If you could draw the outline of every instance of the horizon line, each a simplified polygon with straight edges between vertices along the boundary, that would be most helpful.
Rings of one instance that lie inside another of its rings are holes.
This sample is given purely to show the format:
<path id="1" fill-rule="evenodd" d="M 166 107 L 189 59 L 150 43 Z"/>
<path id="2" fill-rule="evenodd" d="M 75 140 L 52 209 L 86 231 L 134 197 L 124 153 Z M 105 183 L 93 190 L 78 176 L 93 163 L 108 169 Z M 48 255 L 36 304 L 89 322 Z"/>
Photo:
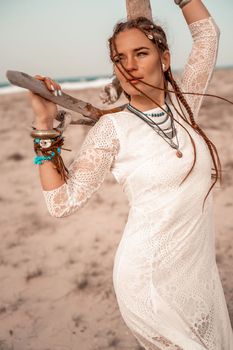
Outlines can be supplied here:
<path id="1" fill-rule="evenodd" d="M 58 77 L 54 79 L 58 82 L 63 82 L 64 79 L 83 79 L 81 78 L 87 79 L 96 80 L 100 78 L 111 78 L 112 74 L 101 74 L 97 75 L 86 75 L 74 76 Z M 217 65 L 214 69 L 214 70 L 223 69 L 233 69 L 233 64 L 231 65 Z M 5 81 L 0 81 L 0 88 L 3 87 L 5 87 L 12 84 L 6 79 Z M 174 72 L 178 72 L 184 68 L 182 67 L 183 68 L 179 68 L 173 69 Z M 6 86 L 3 86 L 4 85 Z"/>

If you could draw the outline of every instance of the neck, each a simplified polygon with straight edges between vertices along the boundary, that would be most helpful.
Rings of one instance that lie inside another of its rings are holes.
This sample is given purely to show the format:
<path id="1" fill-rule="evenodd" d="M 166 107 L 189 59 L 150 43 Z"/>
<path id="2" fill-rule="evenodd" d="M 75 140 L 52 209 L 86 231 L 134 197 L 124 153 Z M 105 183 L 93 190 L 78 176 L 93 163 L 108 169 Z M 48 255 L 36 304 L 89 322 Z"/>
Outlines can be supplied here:
<path id="1" fill-rule="evenodd" d="M 165 104 L 165 100 L 164 97 L 157 100 L 155 98 L 155 102 L 153 102 L 148 99 L 147 99 L 143 96 L 132 96 L 130 103 L 131 105 L 141 111 L 144 111 L 156 108 L 157 107 L 163 106 Z"/>

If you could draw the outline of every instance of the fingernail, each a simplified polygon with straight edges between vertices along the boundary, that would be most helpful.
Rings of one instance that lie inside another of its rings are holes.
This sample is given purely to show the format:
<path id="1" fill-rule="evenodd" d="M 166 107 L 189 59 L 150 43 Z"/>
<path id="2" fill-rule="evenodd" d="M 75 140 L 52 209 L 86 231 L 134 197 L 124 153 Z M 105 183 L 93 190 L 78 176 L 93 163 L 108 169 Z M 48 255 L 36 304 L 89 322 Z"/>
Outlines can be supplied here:
<path id="1" fill-rule="evenodd" d="M 58 94 L 61 96 L 62 95 L 62 91 L 60 90 L 58 90 Z"/>
<path id="2" fill-rule="evenodd" d="M 54 93 L 55 96 L 58 96 L 57 90 L 55 90 Z"/>
<path id="3" fill-rule="evenodd" d="M 51 85 L 51 89 L 54 91 L 55 90 L 53 86 L 54 85 Z"/>

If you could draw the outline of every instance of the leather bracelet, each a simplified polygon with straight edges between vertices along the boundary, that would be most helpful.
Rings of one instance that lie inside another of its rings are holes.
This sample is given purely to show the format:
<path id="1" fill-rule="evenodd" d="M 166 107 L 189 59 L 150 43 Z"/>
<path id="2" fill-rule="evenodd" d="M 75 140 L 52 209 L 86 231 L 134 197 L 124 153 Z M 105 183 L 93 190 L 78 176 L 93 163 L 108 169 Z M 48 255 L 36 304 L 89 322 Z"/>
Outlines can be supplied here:
<path id="1" fill-rule="evenodd" d="M 192 1 L 193 0 L 174 0 L 174 1 L 177 6 L 178 4 L 181 9 L 186 5 Z"/>
<path id="2" fill-rule="evenodd" d="M 64 143 L 64 138 L 61 136 L 56 139 L 48 140 L 50 139 L 44 140 L 39 139 L 41 138 L 35 138 L 34 141 L 34 150 L 36 154 L 35 158 L 34 159 L 34 163 L 39 165 L 43 164 L 44 161 L 51 161 L 63 180 L 64 180 L 66 183 L 68 178 L 69 172 L 64 163 L 61 157 L 60 152 L 61 154 L 61 149 L 69 151 L 71 150 L 67 149 L 66 149 L 62 147 Z"/>

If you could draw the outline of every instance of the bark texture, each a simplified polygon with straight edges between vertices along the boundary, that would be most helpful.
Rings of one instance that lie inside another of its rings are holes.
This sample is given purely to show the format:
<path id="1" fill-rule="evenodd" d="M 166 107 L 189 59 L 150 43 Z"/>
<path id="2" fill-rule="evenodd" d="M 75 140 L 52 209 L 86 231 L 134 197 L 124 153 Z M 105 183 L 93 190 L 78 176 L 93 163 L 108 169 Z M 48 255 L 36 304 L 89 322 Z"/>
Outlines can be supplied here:
<path id="1" fill-rule="evenodd" d="M 138 16 L 142 16 L 146 17 L 151 20 L 152 20 L 152 13 L 151 9 L 150 0 L 126 0 L 126 4 L 127 16 L 128 19 L 132 19 L 138 17 Z"/>
<path id="2" fill-rule="evenodd" d="M 81 114 L 85 117 L 87 117 L 92 120 L 81 120 L 77 122 L 71 122 L 71 124 L 83 124 L 92 125 L 93 121 L 97 121 L 102 115 L 109 113 L 113 113 L 121 110 L 124 106 L 112 109 L 104 110 L 99 109 L 84 101 L 75 98 L 63 92 L 62 91 L 62 96 L 55 96 L 45 87 L 44 83 L 29 75 L 23 72 L 15 71 L 8 70 L 6 75 L 9 81 L 13 84 L 20 87 L 27 89 L 56 104 Z"/>

